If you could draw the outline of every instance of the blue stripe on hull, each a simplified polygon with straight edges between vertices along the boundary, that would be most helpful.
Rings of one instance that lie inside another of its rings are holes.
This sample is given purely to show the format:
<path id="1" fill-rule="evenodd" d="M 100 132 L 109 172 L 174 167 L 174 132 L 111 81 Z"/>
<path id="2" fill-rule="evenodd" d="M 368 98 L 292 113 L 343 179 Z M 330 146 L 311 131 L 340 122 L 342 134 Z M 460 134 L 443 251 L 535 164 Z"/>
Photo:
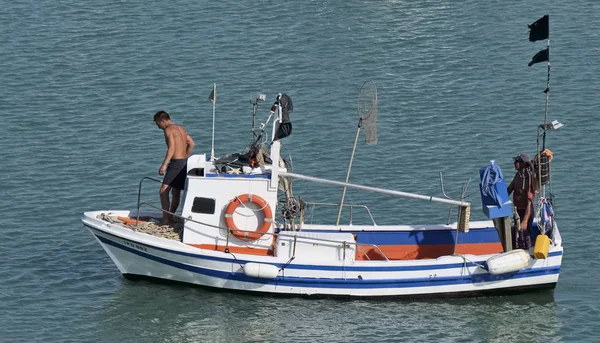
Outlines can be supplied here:
<path id="1" fill-rule="evenodd" d="M 120 244 L 100 236 L 96 235 L 100 241 L 126 251 L 163 264 L 202 275 L 230 280 L 277 286 L 324 288 L 362 289 L 383 288 L 402 288 L 455 285 L 515 279 L 556 274 L 560 273 L 560 267 L 539 268 L 500 275 L 483 274 L 470 276 L 428 278 L 400 279 L 374 280 L 331 278 L 308 278 L 279 276 L 271 280 L 250 277 L 242 273 L 234 273 L 214 270 L 190 265 L 158 257 Z M 204 257 L 198 254 L 199 259 Z"/>
<path id="2" fill-rule="evenodd" d="M 376 267 L 368 266 L 330 266 L 308 265 L 299 264 L 287 265 L 284 269 L 307 270 L 332 271 L 360 272 L 369 271 L 375 272 L 412 271 L 439 269 L 445 269 L 460 268 L 464 267 L 466 263 L 454 263 L 450 264 L 431 265 L 413 266 L 380 266 Z M 174 254 L 220 262 L 231 262 L 231 258 L 226 258 L 196 254 L 174 250 L 157 247 L 138 242 L 130 241 L 121 237 L 102 231 L 97 230 L 106 235 L 119 239 L 150 248 Z M 550 257 L 558 256 L 562 255 L 562 251 L 548 253 Z M 240 259 L 236 259 L 241 265 L 251 261 Z M 281 263 L 268 263 L 281 268 L 285 265 Z M 467 262 L 466 266 L 471 267 L 476 266 L 476 263 Z M 93 227 L 86 225 L 93 230 L 97 229 Z M 96 235 L 101 240 L 103 238 Z"/>

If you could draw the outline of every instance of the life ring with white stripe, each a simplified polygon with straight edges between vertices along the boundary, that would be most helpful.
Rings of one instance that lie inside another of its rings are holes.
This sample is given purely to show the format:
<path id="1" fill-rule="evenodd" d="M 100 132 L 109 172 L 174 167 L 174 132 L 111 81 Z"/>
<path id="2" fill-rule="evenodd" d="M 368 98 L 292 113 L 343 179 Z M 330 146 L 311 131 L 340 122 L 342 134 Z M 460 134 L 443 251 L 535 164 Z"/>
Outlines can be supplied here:
<path id="1" fill-rule="evenodd" d="M 227 228 L 231 231 L 232 235 L 244 241 L 253 241 L 258 239 L 269 230 L 273 221 L 273 216 L 272 211 L 268 203 L 264 199 L 257 195 L 249 194 L 242 194 L 232 199 L 226 208 L 225 213 L 225 220 Z M 255 232 L 249 232 L 239 231 L 240 229 L 234 224 L 233 215 L 236 209 L 244 203 L 248 203 L 249 202 L 256 204 L 263 212 L 263 220 L 262 225 L 259 226 Z"/>

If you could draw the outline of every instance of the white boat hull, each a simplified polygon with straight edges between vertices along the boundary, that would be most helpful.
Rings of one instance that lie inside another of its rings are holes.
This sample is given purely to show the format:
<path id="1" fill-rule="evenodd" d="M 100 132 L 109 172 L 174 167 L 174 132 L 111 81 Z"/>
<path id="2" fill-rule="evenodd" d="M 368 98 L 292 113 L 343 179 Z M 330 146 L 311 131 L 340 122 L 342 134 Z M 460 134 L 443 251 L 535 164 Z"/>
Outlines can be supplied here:
<path id="1" fill-rule="evenodd" d="M 525 268 L 516 272 L 497 275 L 493 275 L 481 267 L 490 256 L 468 255 L 466 260 L 459 256 L 445 256 L 435 259 L 392 261 L 340 261 L 334 264 L 323 264 L 291 261 L 287 266 L 288 259 L 281 260 L 271 256 L 261 256 L 225 253 L 194 248 L 180 242 L 152 236 L 88 217 L 84 217 L 83 221 L 124 275 L 156 278 L 230 290 L 296 295 L 348 296 L 358 297 L 407 296 L 466 296 L 489 293 L 506 293 L 528 289 L 551 288 L 557 283 L 562 259 L 562 246 L 554 247 L 546 260 L 534 260 Z M 243 266 L 248 262 L 274 265 L 281 269 L 276 278 L 259 278 L 246 275 Z"/>

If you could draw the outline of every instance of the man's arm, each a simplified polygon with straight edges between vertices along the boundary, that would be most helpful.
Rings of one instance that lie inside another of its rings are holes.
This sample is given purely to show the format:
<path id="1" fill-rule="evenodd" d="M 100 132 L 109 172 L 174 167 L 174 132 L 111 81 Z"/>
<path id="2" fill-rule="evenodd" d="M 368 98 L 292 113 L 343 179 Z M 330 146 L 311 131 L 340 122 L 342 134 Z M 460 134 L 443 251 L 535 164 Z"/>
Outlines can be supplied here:
<path id="1" fill-rule="evenodd" d="M 531 211 L 532 203 L 531 199 L 528 198 L 527 206 L 524 214 L 522 218 L 521 219 L 520 226 L 520 230 L 524 231 L 525 230 L 527 229 L 529 219 L 532 214 Z"/>
<path id="2" fill-rule="evenodd" d="M 167 150 L 165 158 L 159 170 L 159 175 L 163 175 L 164 174 L 169 162 L 171 159 L 174 153 L 175 149 L 175 141 L 174 137 L 173 132 L 172 130 L 165 130 L 165 138 L 167 146 Z"/>
<path id="3" fill-rule="evenodd" d="M 514 185 L 513 187 L 514 181 L 514 177 L 513 179 L 510 183 L 507 189 L 508 194 L 510 195 L 513 191 Z"/>
<path id="4" fill-rule="evenodd" d="M 186 153 L 187 157 L 189 157 L 192 151 L 195 146 L 195 143 L 192 138 L 188 135 L 187 134 L 186 141 Z"/>
<path id="5" fill-rule="evenodd" d="M 522 230 L 526 230 L 527 228 L 529 219 L 533 216 L 532 210 L 535 198 L 535 193 L 531 192 L 527 192 L 527 206 L 522 219 L 521 217 L 520 229 Z"/>

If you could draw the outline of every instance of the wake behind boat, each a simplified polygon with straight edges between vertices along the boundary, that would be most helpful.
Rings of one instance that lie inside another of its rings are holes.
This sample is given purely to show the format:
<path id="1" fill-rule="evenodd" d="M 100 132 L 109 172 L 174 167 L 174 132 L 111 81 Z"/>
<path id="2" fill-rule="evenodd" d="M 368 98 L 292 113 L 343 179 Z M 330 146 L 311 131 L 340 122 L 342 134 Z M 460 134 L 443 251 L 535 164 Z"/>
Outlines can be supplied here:
<path id="1" fill-rule="evenodd" d="M 466 296 L 485 294 L 502 294 L 555 287 L 558 280 L 563 253 L 561 237 L 551 208 L 552 196 L 545 197 L 545 186 L 549 181 L 549 161 L 545 146 L 545 132 L 553 127 L 544 121 L 537 134 L 544 139 L 536 158 L 540 184 L 543 188 L 538 198 L 532 238 L 536 246 L 526 250 L 513 248 L 513 238 L 518 226 L 512 219 L 513 209 L 501 171 L 496 164 L 480 169 L 482 210 L 490 220 L 470 221 L 471 203 L 465 200 L 428 196 L 387 189 L 331 180 L 292 172 L 291 167 L 280 155 L 281 140 L 291 133 L 290 113 L 293 109 L 290 96 L 279 94 L 268 118 L 273 118 L 271 134 L 264 141 L 266 125 L 245 154 L 215 159 L 204 154 L 189 156 L 187 163 L 186 190 L 181 214 L 174 214 L 177 219 L 175 227 L 162 227 L 157 225 L 164 213 L 158 206 L 139 201 L 144 180 L 161 182 L 150 177 L 140 180 L 137 209 L 133 210 L 93 211 L 84 213 L 82 220 L 110 257 L 123 275 L 150 277 L 230 290 L 277 294 L 367 297 L 403 296 L 419 297 Z M 344 195 L 347 188 L 444 204 L 458 209 L 457 222 L 431 225 L 377 225 L 366 206 L 344 203 Z M 336 206 L 339 210 L 336 222 L 316 224 L 305 220 L 309 207 L 329 205 L 308 201 L 293 194 L 291 182 L 295 179 L 343 188 L 342 199 Z M 376 86 L 368 81 L 361 90 L 359 100 L 359 129 L 364 128 L 368 141 L 376 142 L 375 123 L 377 108 Z M 352 224 L 352 211 L 365 210 L 372 222 L 366 225 Z M 350 214 L 350 223 L 340 223 L 342 211 Z"/>

